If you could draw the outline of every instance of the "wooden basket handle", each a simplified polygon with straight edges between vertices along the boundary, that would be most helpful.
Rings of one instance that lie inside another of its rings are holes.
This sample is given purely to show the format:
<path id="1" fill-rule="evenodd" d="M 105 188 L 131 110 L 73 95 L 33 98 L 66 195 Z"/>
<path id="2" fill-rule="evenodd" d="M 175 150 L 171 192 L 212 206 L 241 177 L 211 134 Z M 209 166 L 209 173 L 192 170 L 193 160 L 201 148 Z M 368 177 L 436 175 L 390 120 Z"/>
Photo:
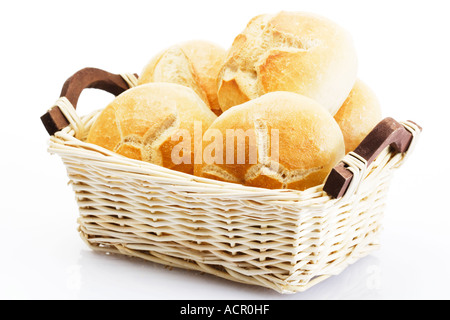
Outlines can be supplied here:
<path id="1" fill-rule="evenodd" d="M 413 136 L 411 132 L 406 129 L 403 125 L 391 118 L 386 118 L 379 122 L 375 127 L 366 137 L 354 151 L 358 155 L 364 159 L 367 163 L 368 166 L 386 147 L 391 146 L 394 152 L 398 152 L 403 153 L 407 151 L 411 143 Z M 341 161 L 331 171 L 324 185 L 323 190 L 329 194 L 332 198 L 341 198 L 345 193 L 353 177 L 352 172 L 348 170 L 346 164 Z M 416 126 L 421 130 L 423 129 L 413 122 Z"/>
<path id="2" fill-rule="evenodd" d="M 60 97 L 66 97 L 75 109 L 77 105 L 79 97 L 82 91 L 87 88 L 92 88 L 104 90 L 116 96 L 130 88 L 129 84 L 125 80 L 120 74 L 115 74 L 96 68 L 84 68 L 74 74 L 66 80 L 61 91 Z M 41 119 L 48 133 L 52 135 L 61 130 L 69 125 L 69 122 L 59 108 L 60 107 L 55 106 L 42 116 Z"/>

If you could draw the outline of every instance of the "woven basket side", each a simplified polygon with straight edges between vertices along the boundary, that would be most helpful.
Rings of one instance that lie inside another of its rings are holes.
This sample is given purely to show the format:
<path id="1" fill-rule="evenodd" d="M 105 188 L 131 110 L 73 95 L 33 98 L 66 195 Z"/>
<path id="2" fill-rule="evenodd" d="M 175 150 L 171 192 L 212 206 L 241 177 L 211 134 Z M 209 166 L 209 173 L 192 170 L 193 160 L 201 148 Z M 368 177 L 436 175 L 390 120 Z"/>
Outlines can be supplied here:
<path id="1" fill-rule="evenodd" d="M 74 131 L 69 127 L 51 138 L 49 152 L 58 154 L 63 160 L 79 206 L 80 216 L 78 220 L 80 235 L 92 249 L 128 255 L 167 265 L 206 272 L 234 281 L 267 287 L 283 293 L 302 291 L 331 275 L 339 273 L 348 265 L 377 248 L 386 196 L 393 170 L 402 163 L 402 155 L 392 156 L 388 149 L 380 155 L 364 176 L 355 193 L 338 200 L 333 200 L 321 190 L 321 186 L 301 192 L 289 190 L 271 190 L 253 188 L 195 177 L 179 173 L 157 166 L 125 158 L 74 138 Z M 87 124 L 92 123 L 96 113 L 84 119 Z"/>
<path id="2" fill-rule="evenodd" d="M 320 239 L 314 226 L 316 219 L 305 209 L 300 211 L 296 203 L 282 205 L 258 203 L 249 199 L 230 199 L 226 197 L 211 197 L 207 200 L 202 197 L 196 198 L 196 193 L 176 192 L 151 181 L 151 176 L 143 176 L 141 180 L 121 174 L 126 184 L 110 178 L 120 174 L 111 170 L 104 176 L 104 169 L 85 165 L 77 166 L 75 161 L 65 161 L 80 210 L 80 229 L 89 243 L 122 248 L 139 251 L 140 255 L 157 253 L 184 260 L 207 265 L 234 275 L 239 274 L 249 277 L 256 277 L 260 281 L 283 282 L 286 275 L 291 272 L 294 265 L 298 270 L 304 265 L 317 263 L 317 240 L 310 239 Z"/>

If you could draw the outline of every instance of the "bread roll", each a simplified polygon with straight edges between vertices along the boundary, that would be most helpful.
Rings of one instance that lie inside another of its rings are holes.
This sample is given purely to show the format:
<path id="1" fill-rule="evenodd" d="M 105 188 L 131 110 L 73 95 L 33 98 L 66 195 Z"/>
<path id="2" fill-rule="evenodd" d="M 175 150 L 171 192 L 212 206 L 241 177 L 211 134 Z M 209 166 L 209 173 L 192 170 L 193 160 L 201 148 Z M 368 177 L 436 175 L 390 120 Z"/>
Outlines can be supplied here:
<path id="1" fill-rule="evenodd" d="M 184 132 L 188 132 L 192 137 L 195 122 L 202 125 L 204 131 L 217 117 L 196 94 L 192 89 L 181 85 L 169 83 L 151 83 L 135 87 L 126 91 L 115 98 L 113 102 L 104 109 L 94 123 L 90 130 L 87 141 L 130 158 L 149 162 L 186 173 L 193 173 L 193 149 L 194 140 L 192 139 L 188 154 L 182 154 L 191 161 L 174 162 L 171 154 L 174 146 L 180 143 L 179 138 Z"/>
<path id="2" fill-rule="evenodd" d="M 344 29 L 335 23 L 322 17 L 308 13 L 298 12 L 281 12 L 277 14 L 265 14 L 254 17 L 240 35 L 237 36 L 228 52 L 224 65 L 220 72 L 218 84 L 218 97 L 220 106 L 223 111 L 269 92 L 280 91 L 287 91 L 299 93 L 315 100 L 334 115 L 345 100 L 352 88 L 356 79 L 357 71 L 357 58 L 352 39 Z"/>
<path id="3" fill-rule="evenodd" d="M 154 57 L 151 60 L 145 67 L 140 76 L 138 84 L 142 84 L 152 82 L 168 82 L 175 83 L 187 86 L 193 89 L 203 100 L 208 105 L 212 111 L 218 115 L 222 112 L 219 105 L 217 95 L 217 77 L 226 54 L 226 50 L 216 44 L 207 41 L 197 40 L 192 40 L 180 44 L 174 45 L 164 50 Z"/>
<path id="4" fill-rule="evenodd" d="M 332 168 L 344 155 L 344 142 L 342 134 L 336 122 L 326 109 L 313 100 L 298 94 L 289 92 L 273 92 L 229 109 L 216 119 L 205 133 L 203 139 L 203 163 L 195 166 L 194 175 L 223 181 L 238 183 L 250 186 L 274 189 L 293 189 L 302 190 L 321 184 L 328 175 Z"/>
<path id="5" fill-rule="evenodd" d="M 342 106 L 334 117 L 341 129 L 343 133 L 346 149 L 346 153 L 354 150 L 370 132 L 382 119 L 382 112 L 380 104 L 377 97 L 370 87 L 362 81 L 358 79 L 346 100 Z"/>

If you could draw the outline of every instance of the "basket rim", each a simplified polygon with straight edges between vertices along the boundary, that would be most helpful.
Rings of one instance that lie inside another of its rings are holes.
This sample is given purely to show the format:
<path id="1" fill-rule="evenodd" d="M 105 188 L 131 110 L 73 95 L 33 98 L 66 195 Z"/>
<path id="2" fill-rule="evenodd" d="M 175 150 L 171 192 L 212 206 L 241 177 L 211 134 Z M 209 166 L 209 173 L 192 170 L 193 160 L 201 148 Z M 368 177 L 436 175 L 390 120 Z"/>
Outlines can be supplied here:
<path id="1" fill-rule="evenodd" d="M 246 198 L 250 192 L 255 196 L 262 197 L 271 197 L 283 199 L 290 198 L 293 200 L 300 201 L 304 198 L 311 198 L 311 194 L 316 198 L 322 198 L 327 201 L 334 200 L 327 193 L 322 190 L 323 184 L 312 187 L 302 191 L 291 189 L 270 189 L 259 187 L 253 187 L 230 182 L 221 181 L 197 176 L 182 172 L 177 171 L 151 163 L 126 157 L 104 148 L 77 138 L 75 130 L 70 125 L 49 138 L 47 151 L 51 154 L 58 154 L 60 155 L 69 153 L 73 154 L 77 153 L 81 156 L 86 157 L 93 161 L 113 161 L 113 166 L 119 170 L 123 170 L 130 174 L 129 168 L 133 168 L 133 173 L 138 174 L 148 174 L 150 173 L 154 176 L 156 172 L 160 177 L 178 184 L 181 182 L 209 188 L 214 188 L 216 192 L 211 192 L 216 195 L 217 191 L 232 193 L 236 196 L 244 192 Z M 80 118 L 87 125 L 92 124 L 103 109 L 99 109 Z"/>

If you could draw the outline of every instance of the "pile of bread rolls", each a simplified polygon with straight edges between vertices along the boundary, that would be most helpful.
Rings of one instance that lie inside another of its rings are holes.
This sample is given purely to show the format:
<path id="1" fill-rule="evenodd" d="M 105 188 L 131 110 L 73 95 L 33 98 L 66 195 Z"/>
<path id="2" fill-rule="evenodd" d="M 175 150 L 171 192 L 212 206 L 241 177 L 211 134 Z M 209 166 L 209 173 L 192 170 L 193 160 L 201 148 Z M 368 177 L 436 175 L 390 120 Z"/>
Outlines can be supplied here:
<path id="1" fill-rule="evenodd" d="M 209 41 L 195 40 L 176 44 L 152 56 L 139 77 L 138 85 L 117 96 L 100 114 L 90 130 L 87 141 L 127 157 L 153 163 L 171 169 L 197 176 L 262 188 L 303 190 L 322 184 L 331 170 L 346 153 L 353 150 L 381 119 L 380 105 L 373 91 L 358 78 L 358 67 L 356 51 L 351 37 L 348 32 L 334 22 L 315 14 L 300 12 L 280 12 L 276 14 L 262 14 L 251 19 L 229 48 L 225 49 Z"/>

